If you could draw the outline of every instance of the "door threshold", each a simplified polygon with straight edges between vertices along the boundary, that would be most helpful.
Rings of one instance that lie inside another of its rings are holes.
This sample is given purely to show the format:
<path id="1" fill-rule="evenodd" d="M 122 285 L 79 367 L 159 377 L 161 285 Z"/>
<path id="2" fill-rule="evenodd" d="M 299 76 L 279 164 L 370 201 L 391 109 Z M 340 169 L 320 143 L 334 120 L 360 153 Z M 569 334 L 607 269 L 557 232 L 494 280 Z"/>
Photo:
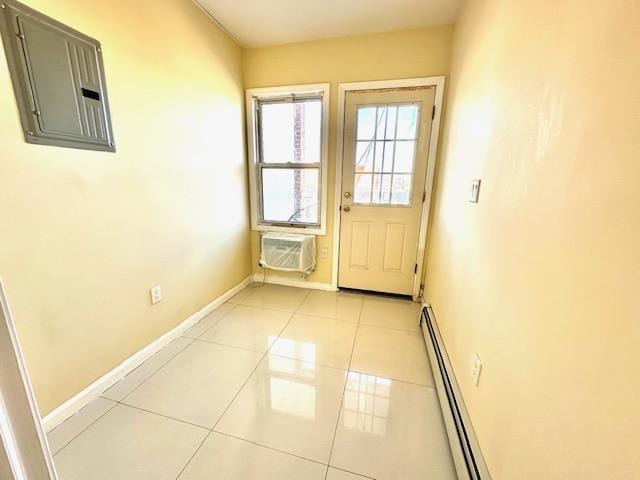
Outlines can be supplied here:
<path id="1" fill-rule="evenodd" d="M 338 287 L 339 291 L 347 293 L 357 293 L 370 295 L 383 297 L 388 298 L 393 298 L 412 301 L 413 300 L 411 295 L 406 295 L 386 292 L 382 292 L 369 290 L 350 288 L 342 287 Z"/>

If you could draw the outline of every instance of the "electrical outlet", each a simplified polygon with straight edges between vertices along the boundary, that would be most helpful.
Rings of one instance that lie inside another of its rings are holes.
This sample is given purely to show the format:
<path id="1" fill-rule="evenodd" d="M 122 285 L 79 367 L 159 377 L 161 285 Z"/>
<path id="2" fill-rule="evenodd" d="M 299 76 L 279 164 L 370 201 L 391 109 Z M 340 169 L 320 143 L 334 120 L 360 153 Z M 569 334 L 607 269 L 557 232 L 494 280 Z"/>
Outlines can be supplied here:
<path id="1" fill-rule="evenodd" d="M 479 196 L 479 192 L 481 181 L 480 179 L 477 179 L 472 182 L 469 197 L 469 202 L 476 203 L 478 203 Z"/>
<path id="2" fill-rule="evenodd" d="M 150 293 L 151 299 L 151 303 L 152 305 L 157 303 L 161 301 L 162 299 L 162 293 L 160 285 L 158 285 L 151 288 Z"/>
<path id="3" fill-rule="evenodd" d="M 478 354 L 476 352 L 475 356 L 472 371 L 472 377 L 473 381 L 476 386 L 478 385 L 480 376 L 482 369 L 482 362 Z"/>
<path id="4" fill-rule="evenodd" d="M 328 247 L 322 247 L 321 250 L 321 258 L 328 258 Z"/>

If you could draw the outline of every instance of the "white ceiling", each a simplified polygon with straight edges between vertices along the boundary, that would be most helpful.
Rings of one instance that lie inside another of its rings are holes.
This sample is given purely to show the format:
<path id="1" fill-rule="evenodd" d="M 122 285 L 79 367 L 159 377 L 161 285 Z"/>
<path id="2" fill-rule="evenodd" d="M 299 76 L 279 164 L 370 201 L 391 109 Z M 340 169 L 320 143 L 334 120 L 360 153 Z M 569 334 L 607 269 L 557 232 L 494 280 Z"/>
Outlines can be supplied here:
<path id="1" fill-rule="evenodd" d="M 244 47 L 255 47 L 324 38 L 348 36 L 415 28 L 453 23 L 463 0 L 194 0 L 206 10 Z"/>

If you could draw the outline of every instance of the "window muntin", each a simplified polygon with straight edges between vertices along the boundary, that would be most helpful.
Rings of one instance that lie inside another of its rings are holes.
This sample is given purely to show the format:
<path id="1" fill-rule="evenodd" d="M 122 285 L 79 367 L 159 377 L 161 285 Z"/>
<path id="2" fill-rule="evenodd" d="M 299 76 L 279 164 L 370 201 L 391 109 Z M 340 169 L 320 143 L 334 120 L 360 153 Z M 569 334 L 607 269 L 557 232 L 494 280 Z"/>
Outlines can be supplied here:
<path id="1" fill-rule="evenodd" d="M 365 105 L 357 107 L 356 143 L 354 169 L 354 204 L 365 205 L 387 205 L 410 206 L 411 198 L 420 111 L 420 103 L 405 104 Z"/>
<path id="2" fill-rule="evenodd" d="M 264 224 L 319 227 L 321 214 L 322 169 L 323 102 L 322 94 L 312 95 L 313 96 L 257 99 L 258 128 L 258 156 L 257 160 L 258 178 L 259 221 Z"/>

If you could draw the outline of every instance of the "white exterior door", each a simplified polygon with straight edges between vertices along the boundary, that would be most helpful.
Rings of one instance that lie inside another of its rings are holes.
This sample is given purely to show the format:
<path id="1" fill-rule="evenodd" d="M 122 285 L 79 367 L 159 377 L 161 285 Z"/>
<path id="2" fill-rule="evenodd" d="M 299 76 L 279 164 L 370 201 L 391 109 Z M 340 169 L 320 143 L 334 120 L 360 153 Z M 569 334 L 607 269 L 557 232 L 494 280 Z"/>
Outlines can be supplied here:
<path id="1" fill-rule="evenodd" d="M 416 273 L 419 235 L 424 197 L 430 134 L 432 126 L 432 114 L 435 98 L 435 87 L 413 87 L 389 90 L 349 91 L 345 98 L 345 113 L 340 242 L 338 286 L 343 287 L 407 295 L 411 296 Z"/>

